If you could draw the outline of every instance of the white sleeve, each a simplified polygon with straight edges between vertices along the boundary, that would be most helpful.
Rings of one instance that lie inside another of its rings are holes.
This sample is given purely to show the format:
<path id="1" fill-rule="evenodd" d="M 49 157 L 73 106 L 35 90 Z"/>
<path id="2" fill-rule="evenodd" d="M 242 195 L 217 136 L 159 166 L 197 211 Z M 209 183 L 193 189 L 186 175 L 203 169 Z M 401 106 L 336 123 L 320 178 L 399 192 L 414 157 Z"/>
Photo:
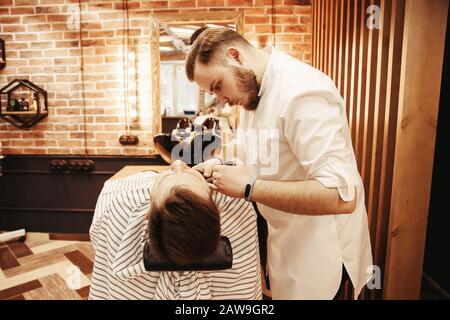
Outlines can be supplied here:
<path id="1" fill-rule="evenodd" d="M 353 151 L 346 121 L 341 117 L 339 105 L 332 105 L 325 98 L 314 96 L 316 97 L 298 97 L 292 100 L 282 115 L 282 122 L 284 122 L 284 131 L 291 149 L 302 167 L 306 170 L 308 178 L 316 180 L 328 188 L 337 188 L 341 198 L 345 201 L 350 201 L 355 198 L 356 188 L 360 183 L 359 175 L 354 158 Z"/>

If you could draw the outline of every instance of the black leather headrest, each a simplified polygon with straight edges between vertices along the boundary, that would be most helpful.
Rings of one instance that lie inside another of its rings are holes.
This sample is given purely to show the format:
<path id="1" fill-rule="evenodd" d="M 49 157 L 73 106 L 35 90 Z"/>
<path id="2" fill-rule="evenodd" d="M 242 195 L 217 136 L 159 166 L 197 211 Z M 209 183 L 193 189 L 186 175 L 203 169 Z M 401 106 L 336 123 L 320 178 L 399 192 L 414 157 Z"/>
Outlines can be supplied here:
<path id="1" fill-rule="evenodd" d="M 210 271 L 231 269 L 233 261 L 233 256 L 231 244 L 228 238 L 222 235 L 218 241 L 218 245 L 215 251 L 210 255 L 202 260 L 196 261 L 186 265 L 179 265 L 169 261 L 164 261 L 158 260 L 152 255 L 147 242 L 144 247 L 143 260 L 146 271 Z"/>

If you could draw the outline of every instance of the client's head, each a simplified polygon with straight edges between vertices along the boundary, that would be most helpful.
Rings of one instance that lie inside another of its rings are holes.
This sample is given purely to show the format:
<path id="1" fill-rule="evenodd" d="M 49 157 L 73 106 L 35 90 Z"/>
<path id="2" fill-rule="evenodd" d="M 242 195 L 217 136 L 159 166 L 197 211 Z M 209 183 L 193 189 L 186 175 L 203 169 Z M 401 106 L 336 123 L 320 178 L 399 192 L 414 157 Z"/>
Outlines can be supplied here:
<path id="1" fill-rule="evenodd" d="M 178 264 L 187 264 L 195 260 L 201 259 L 212 253 L 216 248 L 220 235 L 220 215 L 217 207 L 211 196 L 209 187 L 201 174 L 180 161 L 176 161 L 171 165 L 170 169 L 161 173 L 158 177 L 152 189 L 150 210 L 148 216 L 149 221 L 148 230 L 149 248 L 157 258 L 170 260 Z"/>

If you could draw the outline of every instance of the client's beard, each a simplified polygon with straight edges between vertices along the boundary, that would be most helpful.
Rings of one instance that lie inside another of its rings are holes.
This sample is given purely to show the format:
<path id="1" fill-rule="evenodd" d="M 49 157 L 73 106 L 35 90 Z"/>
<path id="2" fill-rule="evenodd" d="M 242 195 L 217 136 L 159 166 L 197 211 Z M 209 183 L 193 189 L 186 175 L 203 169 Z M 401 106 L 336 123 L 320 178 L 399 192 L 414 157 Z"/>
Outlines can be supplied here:
<path id="1" fill-rule="evenodd" d="M 237 82 L 237 85 L 240 91 L 246 93 L 248 101 L 243 107 L 248 110 L 256 110 L 258 106 L 260 98 L 258 95 L 259 91 L 259 87 L 256 80 L 256 76 L 253 71 L 246 69 L 234 66 L 230 66 L 233 75 Z"/>

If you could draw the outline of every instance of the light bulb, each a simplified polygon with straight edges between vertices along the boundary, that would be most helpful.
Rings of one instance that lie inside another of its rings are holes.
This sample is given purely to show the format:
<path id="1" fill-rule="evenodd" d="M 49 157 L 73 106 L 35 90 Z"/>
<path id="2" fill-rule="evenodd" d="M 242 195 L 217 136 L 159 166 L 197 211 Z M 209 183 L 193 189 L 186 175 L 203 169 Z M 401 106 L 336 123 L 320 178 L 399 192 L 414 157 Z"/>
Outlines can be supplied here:
<path id="1" fill-rule="evenodd" d="M 137 117 L 137 110 L 133 108 L 130 112 L 130 115 L 132 119 L 136 119 Z"/>

